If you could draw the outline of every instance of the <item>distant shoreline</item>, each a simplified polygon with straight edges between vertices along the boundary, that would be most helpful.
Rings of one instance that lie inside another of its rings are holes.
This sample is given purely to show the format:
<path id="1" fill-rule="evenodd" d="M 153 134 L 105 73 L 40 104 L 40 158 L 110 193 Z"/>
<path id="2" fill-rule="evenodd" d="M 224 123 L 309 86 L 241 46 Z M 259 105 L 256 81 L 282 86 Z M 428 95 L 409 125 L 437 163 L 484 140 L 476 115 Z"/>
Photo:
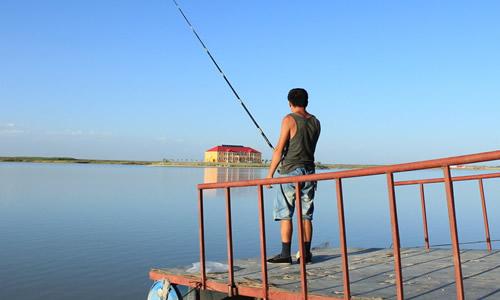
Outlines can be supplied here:
<path id="1" fill-rule="evenodd" d="M 121 165 L 136 165 L 160 167 L 217 167 L 240 168 L 268 168 L 270 164 L 266 163 L 217 163 L 209 162 L 187 161 L 147 161 L 125 160 L 109 160 L 87 159 L 83 159 L 67 157 L 29 157 L 19 156 L 17 157 L 0 157 L 0 162 L 42 163 L 50 163 L 59 164 L 63 163 L 70 164 L 98 164 Z M 356 169 L 380 166 L 384 165 L 362 164 L 328 164 L 316 163 L 317 169 Z M 460 170 L 500 170 L 500 166 L 484 166 L 462 165 L 460 166 L 452 166 L 453 169 Z"/>

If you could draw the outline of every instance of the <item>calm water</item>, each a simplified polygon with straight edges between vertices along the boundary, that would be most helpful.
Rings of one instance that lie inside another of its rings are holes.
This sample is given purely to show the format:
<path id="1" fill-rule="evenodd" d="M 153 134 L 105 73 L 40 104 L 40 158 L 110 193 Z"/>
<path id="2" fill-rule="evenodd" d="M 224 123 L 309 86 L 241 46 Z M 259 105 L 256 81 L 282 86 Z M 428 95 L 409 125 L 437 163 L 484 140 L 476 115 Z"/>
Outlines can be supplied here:
<path id="1" fill-rule="evenodd" d="M 0 299 L 144 299 L 151 284 L 147 274 L 151 267 L 189 265 L 198 260 L 197 204 L 196 183 L 257 178 L 263 177 L 266 171 L 262 169 L 164 168 L 137 166 L 29 164 L 2 163 L 0 167 Z M 387 247 L 391 244 L 385 176 L 344 180 L 344 193 L 349 247 Z M 256 191 L 253 187 L 233 190 L 233 212 L 235 256 L 239 258 L 259 256 L 259 248 Z M 477 241 L 484 238 L 479 194 L 476 181 L 455 183 L 456 203 L 461 241 Z M 327 242 L 335 248 L 338 244 L 338 231 L 334 184 L 330 182 L 320 182 L 317 194 L 313 246 Z M 397 196 L 402 245 L 406 247 L 423 245 L 423 238 L 418 187 L 397 187 Z M 210 191 L 205 194 L 207 253 L 207 260 L 223 260 L 225 256 L 225 211 L 222 191 Z M 450 242 L 446 204 L 442 184 L 426 185 L 428 217 L 431 244 L 445 244 Z M 485 188 L 492 239 L 500 237 L 500 179 L 485 180 Z M 268 251 L 272 255 L 280 248 L 278 225 L 271 220 L 272 202 L 277 189 L 265 190 Z M 395 179 L 404 179 L 441 176 L 438 170 L 399 174 Z M 472 172 L 455 171 L 453 175 L 466 175 Z M 469 248 L 485 246 L 472 244 Z"/>

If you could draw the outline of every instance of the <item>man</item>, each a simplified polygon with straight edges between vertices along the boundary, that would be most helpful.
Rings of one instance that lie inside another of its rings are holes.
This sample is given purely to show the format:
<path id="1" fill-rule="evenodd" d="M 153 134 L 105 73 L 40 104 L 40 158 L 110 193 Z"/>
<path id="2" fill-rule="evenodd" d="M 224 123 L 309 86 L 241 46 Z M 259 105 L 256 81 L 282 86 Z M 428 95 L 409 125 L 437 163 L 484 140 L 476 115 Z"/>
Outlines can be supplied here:
<path id="1" fill-rule="evenodd" d="M 281 128 L 280 138 L 273 154 L 272 161 L 266 178 L 272 178 L 278 166 L 282 162 L 280 172 L 282 176 L 293 176 L 311 174 L 315 173 L 314 154 L 316 146 L 320 133 L 320 122 L 312 115 L 305 110 L 308 104 L 308 94 L 306 90 L 301 88 L 296 88 L 289 91 L 288 98 L 291 113 L 284 117 Z M 295 184 L 282 184 L 274 204 L 274 221 L 280 221 L 282 248 L 281 253 L 267 260 L 271 263 L 292 263 L 291 254 L 292 221 L 295 205 Z M 313 200 L 316 186 L 316 182 L 301 183 L 301 201 L 303 217 L 305 249 L 306 255 L 301 255 L 307 264 L 312 261 L 312 255 L 310 251 L 312 234 Z"/>

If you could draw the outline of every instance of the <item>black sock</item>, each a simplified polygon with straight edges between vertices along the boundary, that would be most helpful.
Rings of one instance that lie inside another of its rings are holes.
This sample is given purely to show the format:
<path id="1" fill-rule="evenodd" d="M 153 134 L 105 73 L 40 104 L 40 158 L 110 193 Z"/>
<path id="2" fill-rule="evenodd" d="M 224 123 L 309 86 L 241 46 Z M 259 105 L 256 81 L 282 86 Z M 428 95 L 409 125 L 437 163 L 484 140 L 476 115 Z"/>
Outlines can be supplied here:
<path id="1" fill-rule="evenodd" d="M 310 252 L 311 248 L 311 242 L 306 242 L 304 243 L 305 245 L 305 251 L 306 253 L 310 253 L 311 251 Z"/>
<path id="2" fill-rule="evenodd" d="M 284 257 L 290 257 L 291 255 L 291 242 L 286 243 L 282 242 L 282 247 L 281 256 Z"/>

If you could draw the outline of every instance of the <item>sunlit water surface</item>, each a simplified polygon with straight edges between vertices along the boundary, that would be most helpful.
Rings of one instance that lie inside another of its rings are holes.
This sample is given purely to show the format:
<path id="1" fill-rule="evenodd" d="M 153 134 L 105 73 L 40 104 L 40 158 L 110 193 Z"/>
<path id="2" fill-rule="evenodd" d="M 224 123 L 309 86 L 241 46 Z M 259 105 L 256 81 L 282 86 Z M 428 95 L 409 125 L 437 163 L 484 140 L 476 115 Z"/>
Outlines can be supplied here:
<path id="1" fill-rule="evenodd" d="M 151 284 L 148 276 L 149 268 L 188 265 L 199 259 L 196 183 L 263 178 L 267 171 L 263 169 L 186 168 L 168 168 L 135 166 L 2 163 L 0 167 L 0 299 L 144 299 Z M 366 178 L 344 179 L 344 191 L 348 247 L 389 247 L 391 243 L 389 208 L 385 175 Z M 232 189 L 232 204 L 235 256 L 239 258 L 259 256 L 259 231 L 256 188 Z M 485 239 L 480 199 L 477 182 L 455 182 L 456 207 L 461 241 L 477 241 Z M 396 193 L 402 247 L 423 246 L 422 218 L 418 186 L 397 187 Z M 319 182 L 316 200 L 313 246 L 327 243 L 334 248 L 338 246 L 338 226 L 334 182 Z M 224 261 L 226 255 L 224 191 L 205 191 L 207 259 L 213 261 Z M 450 244 L 447 208 L 442 184 L 426 185 L 427 209 L 431 244 Z M 500 179 L 484 180 L 492 240 L 500 237 Z M 265 191 L 268 253 L 275 254 L 280 248 L 278 224 L 272 221 L 272 204 L 277 188 Z M 443 176 L 439 169 L 395 175 L 396 180 L 437 177 Z M 462 247 L 485 248 L 484 244 L 469 244 Z M 478 172 L 454 171 L 454 175 L 465 175 Z"/>

